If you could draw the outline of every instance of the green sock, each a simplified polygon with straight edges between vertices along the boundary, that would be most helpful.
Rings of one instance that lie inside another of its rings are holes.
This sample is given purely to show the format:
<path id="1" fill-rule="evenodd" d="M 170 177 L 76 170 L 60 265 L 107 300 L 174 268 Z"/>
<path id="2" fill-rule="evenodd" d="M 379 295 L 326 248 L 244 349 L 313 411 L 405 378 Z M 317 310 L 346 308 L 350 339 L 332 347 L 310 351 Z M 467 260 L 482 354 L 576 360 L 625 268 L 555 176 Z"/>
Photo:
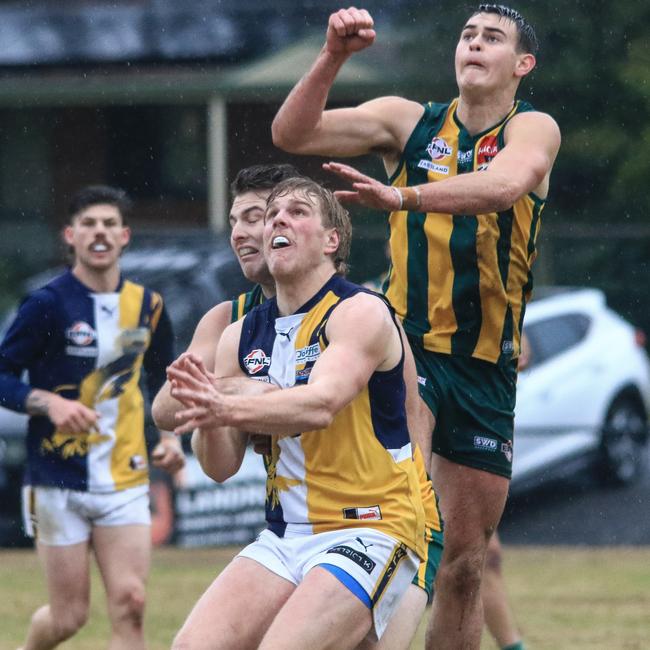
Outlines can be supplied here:
<path id="1" fill-rule="evenodd" d="M 525 650 L 524 646 L 523 641 L 519 641 L 519 642 L 509 645 L 501 649 L 504 650 Z"/>

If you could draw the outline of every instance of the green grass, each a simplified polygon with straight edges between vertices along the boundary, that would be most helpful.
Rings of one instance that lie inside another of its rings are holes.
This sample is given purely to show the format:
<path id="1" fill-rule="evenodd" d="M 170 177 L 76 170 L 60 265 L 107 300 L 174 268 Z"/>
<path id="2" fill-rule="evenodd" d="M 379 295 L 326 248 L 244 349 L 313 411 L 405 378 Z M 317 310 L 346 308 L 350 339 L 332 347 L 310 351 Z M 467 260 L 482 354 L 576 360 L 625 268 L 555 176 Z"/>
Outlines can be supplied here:
<path id="1" fill-rule="evenodd" d="M 505 550 L 505 574 L 516 617 L 523 630 L 528 650 L 645 650 L 650 648 L 650 548 L 616 548 L 600 549 L 557 547 L 510 547 Z M 148 590 L 148 604 L 146 622 L 149 650 L 161 650 L 169 647 L 174 634 L 200 594 L 235 553 L 234 549 L 211 549 L 189 550 L 167 548 L 155 550 Z M 45 591 L 36 553 L 28 551 L 0 551 L 0 650 L 13 650 L 21 644 L 32 611 L 45 600 Z M 91 617 L 88 624 L 75 638 L 60 646 L 62 650 L 99 650 L 107 645 L 108 627 L 105 614 L 105 602 L 98 575 L 95 569 L 93 573 Z M 413 646 L 414 650 L 423 647 L 424 623 Z M 482 647 L 486 650 L 494 648 L 493 642 L 486 635 Z"/>

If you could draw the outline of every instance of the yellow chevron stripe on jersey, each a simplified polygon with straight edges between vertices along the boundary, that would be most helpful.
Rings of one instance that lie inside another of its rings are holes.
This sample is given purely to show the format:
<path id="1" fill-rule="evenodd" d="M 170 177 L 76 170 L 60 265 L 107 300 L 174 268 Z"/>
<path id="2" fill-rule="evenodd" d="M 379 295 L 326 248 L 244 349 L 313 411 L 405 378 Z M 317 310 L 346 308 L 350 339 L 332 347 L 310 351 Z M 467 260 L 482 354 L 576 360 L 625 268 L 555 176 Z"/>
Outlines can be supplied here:
<path id="1" fill-rule="evenodd" d="M 480 215 L 455 215 L 439 213 L 395 212 L 389 217 L 392 270 L 387 283 L 386 294 L 402 320 L 409 335 L 421 340 L 425 348 L 433 351 L 474 357 L 495 363 L 507 362 L 519 354 L 521 328 L 526 302 L 532 290 L 531 267 L 536 255 L 535 246 L 544 201 L 532 193 L 518 200 L 510 210 Z M 457 99 L 449 104 L 427 104 L 422 118 L 409 138 L 396 172 L 390 182 L 395 186 L 406 186 L 435 182 L 461 174 L 485 169 L 504 144 L 504 130 L 509 120 L 518 113 L 533 110 L 528 104 L 519 101 L 500 122 L 484 132 L 472 137 L 456 117 Z"/>

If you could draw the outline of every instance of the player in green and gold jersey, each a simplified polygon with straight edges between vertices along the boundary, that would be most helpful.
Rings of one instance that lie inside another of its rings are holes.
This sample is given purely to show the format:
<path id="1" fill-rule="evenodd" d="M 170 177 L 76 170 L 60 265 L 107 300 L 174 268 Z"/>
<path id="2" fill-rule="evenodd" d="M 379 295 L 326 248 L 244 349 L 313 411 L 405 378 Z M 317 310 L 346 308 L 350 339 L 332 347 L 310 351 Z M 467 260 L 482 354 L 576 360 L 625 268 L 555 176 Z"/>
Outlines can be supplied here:
<path id="1" fill-rule="evenodd" d="M 463 26 L 456 50 L 455 65 L 459 96 L 450 102 L 421 104 L 399 97 L 381 97 L 352 108 L 325 110 L 328 93 L 341 67 L 351 55 L 372 45 L 376 36 L 371 15 L 364 9 L 343 9 L 330 16 L 325 43 L 310 71 L 296 84 L 272 122 L 274 144 L 293 153 L 347 157 L 379 152 L 390 179 L 388 186 L 336 162 L 324 166 L 353 184 L 351 191 L 337 192 L 338 198 L 390 212 L 391 270 L 385 291 L 402 320 L 416 357 L 421 391 L 433 434 L 432 476 L 445 521 L 445 549 L 438 577 L 427 648 L 479 648 L 482 623 L 480 584 L 487 543 L 503 512 L 511 471 L 516 369 L 525 304 L 532 288 L 531 270 L 541 211 L 548 192 L 550 173 L 560 145 L 560 132 L 553 118 L 516 99 L 519 82 L 535 67 L 537 43 L 534 31 L 519 13 L 501 5 L 480 5 Z"/>

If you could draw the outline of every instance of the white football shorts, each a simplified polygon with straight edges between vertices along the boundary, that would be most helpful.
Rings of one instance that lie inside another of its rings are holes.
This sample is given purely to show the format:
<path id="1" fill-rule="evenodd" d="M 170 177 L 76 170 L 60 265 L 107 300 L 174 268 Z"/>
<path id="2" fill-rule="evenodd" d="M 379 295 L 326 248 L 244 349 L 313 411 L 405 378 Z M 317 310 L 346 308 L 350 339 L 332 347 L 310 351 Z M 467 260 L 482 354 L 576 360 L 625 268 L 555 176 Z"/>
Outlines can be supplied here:
<path id="1" fill-rule="evenodd" d="M 150 525 L 151 521 L 149 493 L 149 485 L 142 485 L 110 493 L 95 493 L 50 487 L 25 485 L 23 489 L 23 521 L 26 534 L 37 539 L 40 543 L 57 546 L 71 545 L 90 540 L 92 528 L 98 526 Z"/>
<path id="2" fill-rule="evenodd" d="M 329 571 L 373 612 L 373 628 L 369 636 L 378 641 L 414 576 L 420 564 L 416 554 L 402 543 L 383 533 L 371 528 L 355 528 L 314 534 L 295 531 L 295 527 L 287 526 L 285 536 L 281 538 L 269 530 L 264 530 L 255 541 L 243 549 L 239 555 L 256 561 L 274 573 L 298 585 L 312 568 L 319 566 Z"/>

